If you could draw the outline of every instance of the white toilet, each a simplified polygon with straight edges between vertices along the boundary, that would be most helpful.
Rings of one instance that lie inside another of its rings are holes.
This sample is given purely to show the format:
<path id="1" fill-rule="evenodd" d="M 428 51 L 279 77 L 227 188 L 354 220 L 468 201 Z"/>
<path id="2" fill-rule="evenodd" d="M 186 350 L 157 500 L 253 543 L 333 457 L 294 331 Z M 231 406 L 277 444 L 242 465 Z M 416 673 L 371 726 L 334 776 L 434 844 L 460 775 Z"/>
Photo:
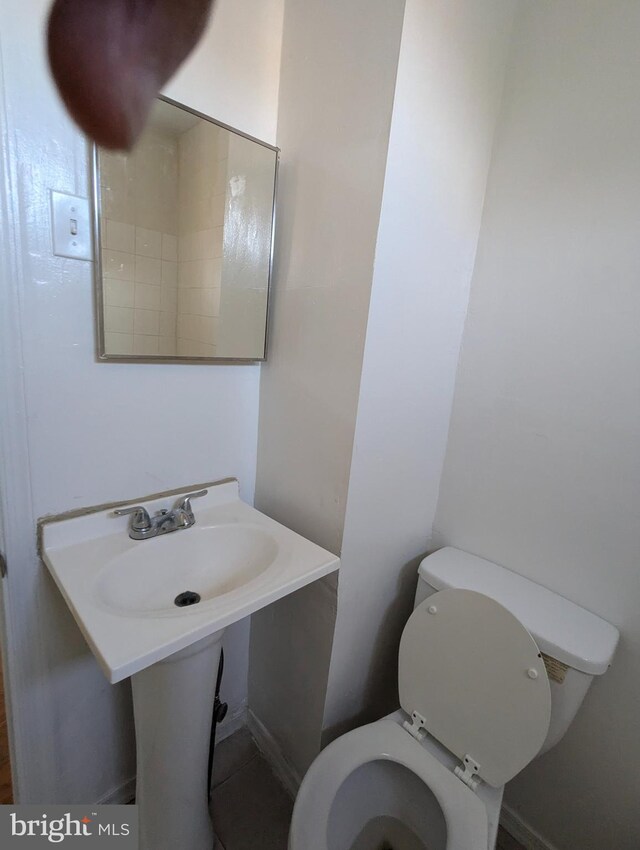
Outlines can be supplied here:
<path id="1" fill-rule="evenodd" d="M 494 850 L 504 785 L 532 760 L 558 742 L 569 727 L 594 677 L 608 670 L 620 635 L 613 626 L 562 597 L 493 563 L 450 547 L 438 551 L 421 562 L 415 608 L 403 631 L 399 656 L 399 690 L 401 710 L 334 740 L 316 759 L 302 782 L 295 804 L 289 840 L 289 850 Z"/>

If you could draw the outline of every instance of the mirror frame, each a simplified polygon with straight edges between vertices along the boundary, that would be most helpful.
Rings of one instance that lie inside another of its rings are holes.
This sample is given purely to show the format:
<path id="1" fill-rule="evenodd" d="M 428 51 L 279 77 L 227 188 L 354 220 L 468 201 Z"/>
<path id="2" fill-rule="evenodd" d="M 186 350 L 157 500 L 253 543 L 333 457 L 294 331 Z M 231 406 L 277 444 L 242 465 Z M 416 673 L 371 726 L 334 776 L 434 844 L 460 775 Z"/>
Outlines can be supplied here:
<path id="1" fill-rule="evenodd" d="M 197 117 L 262 146 L 275 153 L 274 185 L 272 211 L 271 237 L 265 318 L 265 331 L 263 357 L 241 358 L 201 357 L 169 355 L 165 356 L 131 355 L 106 354 L 105 347 L 103 283 L 101 251 L 101 196 L 99 154 L 99 147 L 93 142 L 90 147 L 90 173 L 93 262 L 93 288 L 96 337 L 96 358 L 98 362 L 143 363 L 174 363 L 178 364 L 241 365 L 263 362 L 267 359 L 267 354 L 269 335 L 269 319 L 273 272 L 278 184 L 280 158 L 280 148 L 274 146 L 183 104 L 164 95 L 158 95 L 157 99 L 190 113 Z"/>

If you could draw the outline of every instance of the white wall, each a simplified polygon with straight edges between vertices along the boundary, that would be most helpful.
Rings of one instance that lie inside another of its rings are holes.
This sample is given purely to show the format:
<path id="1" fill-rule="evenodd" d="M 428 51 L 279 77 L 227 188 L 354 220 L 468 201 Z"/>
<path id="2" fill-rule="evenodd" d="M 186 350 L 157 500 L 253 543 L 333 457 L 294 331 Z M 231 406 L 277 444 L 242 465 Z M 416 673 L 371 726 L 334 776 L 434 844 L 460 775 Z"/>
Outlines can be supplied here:
<path id="1" fill-rule="evenodd" d="M 640 495 L 640 137 L 640 4 L 624 0 L 542 0 L 524 5 L 517 24 L 507 88 L 493 156 L 436 523 L 439 544 L 451 544 L 506 565 L 585 606 L 621 628 L 621 645 L 611 670 L 594 684 L 572 728 L 558 747 L 534 763 L 507 787 L 506 802 L 554 845 L 565 850 L 635 850 L 640 844 L 638 793 L 640 786 L 640 584 L 638 535 Z"/>
<path id="2" fill-rule="evenodd" d="M 256 503 L 260 509 L 334 552 L 340 550 L 376 239 L 379 218 L 404 0 L 285 0 L 278 142 L 282 149 L 274 291 L 269 358 L 262 371 L 259 450 Z M 253 617 L 250 706 L 278 740 L 295 771 L 302 774 L 319 749 L 327 674 L 335 613 L 335 581 L 326 579 Z"/>
<path id="3" fill-rule="evenodd" d="M 188 60 L 164 89 L 165 94 L 250 135 L 275 145 L 278 116 L 278 105 L 284 0 L 215 0 L 214 9 L 208 32 Z"/>
<path id="4" fill-rule="evenodd" d="M 105 351 L 109 354 L 151 354 L 176 355 L 176 315 L 178 264 L 178 143 L 174 135 L 163 132 L 158 128 L 147 125 L 131 156 L 103 151 L 100 156 L 101 215 L 100 219 L 104 309 Z"/>
<path id="5" fill-rule="evenodd" d="M 337 617 L 324 720 L 328 738 L 397 708 L 397 652 L 401 631 L 412 608 L 417 578 L 416 566 L 429 544 L 445 450 L 459 349 L 474 262 L 495 125 L 499 110 L 514 13 L 515 0 L 485 0 L 481 4 L 460 0 L 407 0 L 404 22 L 358 408 L 343 541 Z"/>
<path id="6" fill-rule="evenodd" d="M 243 498 L 252 500 L 256 462 L 259 368 L 100 364 L 94 360 L 91 264 L 52 257 L 49 227 L 49 189 L 88 195 L 87 154 L 84 140 L 68 120 L 51 85 L 45 64 L 41 28 L 48 2 L 7 0 L 0 11 L 4 114 L 3 248 L 3 335 L 2 457 L 5 542 L 11 573 L 5 589 L 9 634 L 8 681 L 15 704 L 16 784 L 20 801 L 96 801 L 133 774 L 133 754 L 128 686 L 113 689 L 102 676 L 71 617 L 35 555 L 35 518 L 44 514 L 231 475 L 239 476 Z M 282 8 L 279 0 L 218 0 L 214 22 L 198 52 L 166 90 L 171 96 L 243 130 L 273 141 L 276 120 Z M 241 702 L 246 688 L 247 624 L 229 631 L 238 671 L 227 692 Z"/>

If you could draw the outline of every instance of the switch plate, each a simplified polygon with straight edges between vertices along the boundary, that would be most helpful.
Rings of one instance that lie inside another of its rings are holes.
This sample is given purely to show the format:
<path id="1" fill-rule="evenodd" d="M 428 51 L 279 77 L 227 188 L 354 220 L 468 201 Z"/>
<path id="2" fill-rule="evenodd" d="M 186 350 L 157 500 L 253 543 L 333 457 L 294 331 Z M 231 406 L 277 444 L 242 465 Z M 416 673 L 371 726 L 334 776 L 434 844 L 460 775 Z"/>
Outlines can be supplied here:
<path id="1" fill-rule="evenodd" d="M 89 205 L 88 199 L 51 190 L 53 255 L 90 261 L 93 257 Z"/>

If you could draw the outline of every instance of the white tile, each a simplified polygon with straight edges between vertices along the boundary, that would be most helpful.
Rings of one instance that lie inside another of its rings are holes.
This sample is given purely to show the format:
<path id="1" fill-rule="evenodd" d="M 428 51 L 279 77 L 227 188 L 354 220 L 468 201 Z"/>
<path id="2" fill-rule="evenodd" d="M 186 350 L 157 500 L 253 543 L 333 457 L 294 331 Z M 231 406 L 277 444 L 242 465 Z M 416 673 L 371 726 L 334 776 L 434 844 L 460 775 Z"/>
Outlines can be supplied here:
<path id="1" fill-rule="evenodd" d="M 178 257 L 178 244 L 177 237 L 171 234 L 163 233 L 162 236 L 162 253 L 161 255 L 163 260 L 172 261 L 177 261 Z"/>
<path id="2" fill-rule="evenodd" d="M 104 305 L 126 307 L 134 307 L 134 283 L 131 281 L 124 281 L 115 279 L 105 278 L 103 282 Z"/>
<path id="3" fill-rule="evenodd" d="M 200 281 L 199 272 L 201 261 L 186 261 L 184 260 L 178 263 L 178 285 L 180 288 L 198 286 Z"/>
<path id="4" fill-rule="evenodd" d="M 210 202 L 211 210 L 211 220 L 212 226 L 224 225 L 225 216 L 226 198 L 225 194 L 212 195 Z"/>
<path id="5" fill-rule="evenodd" d="M 199 315 L 184 314 L 178 313 L 178 330 L 177 334 L 179 338 L 190 339 L 209 344 L 215 344 L 216 340 L 217 320 L 215 317 L 207 317 Z"/>
<path id="6" fill-rule="evenodd" d="M 159 310 L 161 306 L 161 286 L 155 285 L 135 283 L 135 306 L 140 308 L 147 309 Z"/>
<path id="7" fill-rule="evenodd" d="M 133 332 L 134 324 L 134 309 L 114 306 L 106 306 L 104 312 L 104 323 L 105 331 L 110 332 L 123 333 L 125 334 Z"/>
<path id="8" fill-rule="evenodd" d="M 140 227 L 136 227 L 136 239 L 135 250 L 136 254 L 148 257 L 152 257 L 160 259 L 162 255 L 162 234 L 161 232 Z"/>
<path id="9" fill-rule="evenodd" d="M 216 346 L 212 344 L 202 342 L 197 340 L 183 339 L 177 339 L 177 350 L 178 356 L 199 357 L 216 357 Z"/>
<path id="10" fill-rule="evenodd" d="M 167 286 L 163 284 L 161 288 L 161 298 L 160 307 L 162 311 L 177 313 L 178 289 L 175 287 Z"/>
<path id="11" fill-rule="evenodd" d="M 214 344 L 199 342 L 198 345 L 199 356 L 206 357 L 212 357 L 216 356 L 216 347 Z"/>
<path id="12" fill-rule="evenodd" d="M 198 321 L 198 317 L 193 315 L 179 314 L 177 318 L 177 335 L 179 339 L 199 340 L 198 334 L 199 328 Z"/>
<path id="13" fill-rule="evenodd" d="M 179 205 L 178 219 L 179 223 L 178 250 L 178 259 L 185 257 L 184 240 L 185 236 L 194 230 L 194 218 L 191 201 L 191 193 L 187 194 L 188 190 L 183 181 L 181 183 L 181 199 Z M 186 201 L 189 197 L 189 202 Z"/>
<path id="14" fill-rule="evenodd" d="M 219 258 L 223 256 L 224 226 L 219 226 L 212 229 L 212 253 L 210 256 L 213 258 Z"/>
<path id="15" fill-rule="evenodd" d="M 197 315 L 202 313 L 202 309 L 201 294 L 203 290 L 199 288 L 181 288 L 178 297 L 178 313 L 185 314 Z"/>
<path id="16" fill-rule="evenodd" d="M 204 316 L 218 316 L 220 311 L 221 288 L 204 289 L 201 292 L 201 311 Z"/>
<path id="17" fill-rule="evenodd" d="M 201 343 L 196 341 L 182 338 L 178 338 L 177 343 L 177 354 L 180 356 L 200 356 L 199 354 Z"/>
<path id="18" fill-rule="evenodd" d="M 198 274 L 197 281 L 197 285 L 203 288 L 218 288 L 221 286 L 222 270 L 222 258 L 210 259 L 195 261 L 198 263 L 197 270 Z"/>
<path id="19" fill-rule="evenodd" d="M 102 269 L 103 277 L 131 281 L 134 279 L 134 273 L 135 259 L 134 255 L 122 252 L 118 252 L 104 249 L 102 252 Z"/>
<path id="20" fill-rule="evenodd" d="M 162 264 L 161 259 L 141 256 L 136 256 L 135 261 L 135 279 L 136 283 L 144 283 L 160 285 L 162 277 Z"/>
<path id="21" fill-rule="evenodd" d="M 108 219 L 104 221 L 104 245 L 107 249 L 129 253 L 135 253 L 135 230 L 134 225 Z"/>
<path id="22" fill-rule="evenodd" d="M 164 261 L 163 259 L 161 266 L 161 278 L 162 284 L 173 286 L 177 286 L 178 282 L 178 262 Z"/>
<path id="23" fill-rule="evenodd" d="M 170 337 L 160 337 L 159 339 L 158 354 L 165 356 L 175 356 L 177 351 L 177 341 L 175 336 Z"/>
<path id="24" fill-rule="evenodd" d="M 159 354 L 159 336 L 136 335 L 134 337 L 134 354 L 145 356 L 153 356 Z"/>
<path id="25" fill-rule="evenodd" d="M 156 310 L 139 309 L 135 308 L 134 333 L 146 335 L 159 335 L 160 329 L 160 312 Z"/>
<path id="26" fill-rule="evenodd" d="M 163 311 L 160 313 L 159 326 L 159 332 L 162 337 L 171 337 L 175 338 L 177 333 L 177 315 L 175 311 Z"/>
<path id="27" fill-rule="evenodd" d="M 206 261 L 205 266 L 203 286 L 210 288 L 217 288 L 221 287 L 222 281 L 222 273 L 223 259 L 217 259 Z"/>
<path id="28" fill-rule="evenodd" d="M 200 341 L 209 344 L 215 344 L 217 336 L 217 317 L 198 316 L 199 325 L 198 332 Z"/>
<path id="29" fill-rule="evenodd" d="M 105 332 L 105 353 L 108 355 L 117 355 L 124 356 L 133 354 L 133 335 L 113 332 Z"/>
<path id="30" fill-rule="evenodd" d="M 180 235 L 178 242 L 178 257 L 180 262 L 189 261 L 195 259 L 194 253 L 195 241 L 193 232 L 188 232 Z"/>

